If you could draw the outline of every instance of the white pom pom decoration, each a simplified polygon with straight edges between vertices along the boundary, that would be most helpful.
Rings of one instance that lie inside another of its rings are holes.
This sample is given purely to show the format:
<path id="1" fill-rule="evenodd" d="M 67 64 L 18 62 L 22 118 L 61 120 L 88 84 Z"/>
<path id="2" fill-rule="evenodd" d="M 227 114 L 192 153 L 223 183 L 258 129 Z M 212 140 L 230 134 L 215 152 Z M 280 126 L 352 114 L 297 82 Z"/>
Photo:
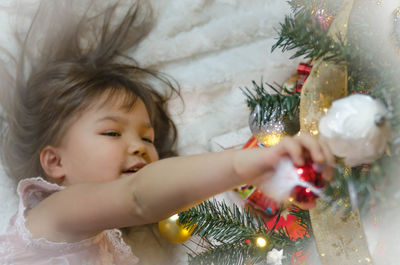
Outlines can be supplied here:
<path id="1" fill-rule="evenodd" d="M 315 187 L 312 183 L 302 180 L 295 167 L 291 159 L 287 158 L 281 159 L 276 168 L 275 173 L 270 179 L 259 186 L 260 190 L 278 202 L 283 202 L 290 198 L 293 190 L 296 186 L 299 186 L 310 189 L 311 192 L 318 196 L 323 196 L 322 189 Z M 321 169 L 317 171 L 323 171 Z"/>
<path id="2" fill-rule="evenodd" d="M 275 249 L 273 249 L 267 253 L 267 265 L 282 265 L 283 253 L 283 249 L 279 250 L 278 250 L 274 248 Z"/>
<path id="3" fill-rule="evenodd" d="M 388 122 L 386 121 L 387 111 L 384 105 L 379 101 L 367 95 L 359 94 L 356 94 L 334 101 L 326 116 L 321 119 L 319 125 L 319 132 L 322 138 L 326 140 L 333 154 L 344 159 L 344 163 L 348 166 L 352 167 L 373 162 L 383 154 L 386 148 L 390 136 Z"/>

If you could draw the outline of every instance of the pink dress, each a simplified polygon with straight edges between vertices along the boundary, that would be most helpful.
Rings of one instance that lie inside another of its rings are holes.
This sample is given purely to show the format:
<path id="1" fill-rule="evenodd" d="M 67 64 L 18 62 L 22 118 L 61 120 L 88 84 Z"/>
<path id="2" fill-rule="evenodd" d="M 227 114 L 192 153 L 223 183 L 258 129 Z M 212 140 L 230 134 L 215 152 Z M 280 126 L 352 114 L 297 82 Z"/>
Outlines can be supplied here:
<path id="1" fill-rule="evenodd" d="M 18 212 L 11 220 L 8 228 L 5 234 L 0 236 L 0 265 L 88 265 L 129 265 L 138 263 L 139 259 L 133 254 L 130 247 L 123 241 L 121 233 L 118 229 L 106 230 L 92 238 L 73 243 L 56 242 L 52 242 L 42 238 L 32 238 L 31 234 L 25 225 L 25 212 L 33 207 L 42 200 L 53 193 L 64 189 L 64 187 L 52 184 L 39 177 L 20 181 L 18 188 L 18 194 L 20 199 Z"/>

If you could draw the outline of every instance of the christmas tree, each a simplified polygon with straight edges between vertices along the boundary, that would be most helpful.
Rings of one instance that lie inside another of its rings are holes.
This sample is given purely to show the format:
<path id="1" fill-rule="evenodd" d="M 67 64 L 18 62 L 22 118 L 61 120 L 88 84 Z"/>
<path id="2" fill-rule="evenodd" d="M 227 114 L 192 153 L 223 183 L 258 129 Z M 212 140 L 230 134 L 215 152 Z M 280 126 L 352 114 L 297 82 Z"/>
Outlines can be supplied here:
<path id="1" fill-rule="evenodd" d="M 360 218 L 380 202 L 385 201 L 393 201 L 396 191 L 395 178 L 400 149 L 398 130 L 399 126 L 399 95 L 396 90 L 399 83 L 394 59 L 371 52 L 362 40 L 368 32 L 367 26 L 362 20 L 353 18 L 361 11 L 361 1 L 293 0 L 289 2 L 293 11 L 278 28 L 279 36 L 271 51 L 294 51 L 293 58 L 302 57 L 306 62 L 300 66 L 294 82 L 274 86 L 263 82 L 259 84 L 253 81 L 254 89 L 243 89 L 250 111 L 255 114 L 250 126 L 267 128 L 269 123 L 280 120 L 284 122 L 295 120 L 299 122 L 301 131 L 324 136 L 334 145 L 346 137 L 329 139 L 328 126 L 319 121 L 334 111 L 347 114 L 344 106 L 358 104 L 363 108 L 369 107 L 351 95 L 368 95 L 372 102 L 383 102 L 384 114 L 374 116 L 374 129 L 362 127 L 356 132 L 359 136 L 347 139 L 349 146 L 362 146 L 364 149 L 346 148 L 344 153 L 336 146 L 332 147 L 339 153 L 334 180 L 326 184 L 316 208 L 308 212 L 293 205 L 287 209 L 296 218 L 298 225 L 304 229 L 303 237 L 293 238 L 284 226 L 277 226 L 283 210 L 281 205 L 272 226 L 267 226 L 264 218 L 256 213 L 236 207 L 228 207 L 225 203 L 213 201 L 205 202 L 179 215 L 179 221 L 183 226 L 192 229 L 192 233 L 203 238 L 203 253 L 190 253 L 190 264 L 277 264 L 297 264 L 305 257 L 307 245 L 315 238 L 322 264 L 371 264 L 372 260 L 369 252 Z M 368 156 L 362 152 L 370 142 L 374 144 L 373 153 Z M 275 263 L 269 254 L 274 254 L 279 250 L 283 258 Z M 343 127 L 337 126 L 334 130 L 351 131 L 355 128 L 344 123 Z M 288 128 L 296 127 L 292 125 L 279 131 L 285 134 L 294 134 Z M 342 97 L 347 100 L 340 103 L 331 104 Z M 400 16 L 398 12 L 394 14 L 395 24 Z M 390 127 L 391 140 L 386 144 Z M 397 31 L 393 31 L 393 37 L 399 39 Z M 262 131 L 263 137 L 271 132 Z M 371 137 L 367 139 L 360 136 L 364 134 Z M 258 141 L 269 144 L 260 137 Z M 307 66 L 307 73 L 301 72 Z M 372 135 L 378 140 L 370 140 Z"/>

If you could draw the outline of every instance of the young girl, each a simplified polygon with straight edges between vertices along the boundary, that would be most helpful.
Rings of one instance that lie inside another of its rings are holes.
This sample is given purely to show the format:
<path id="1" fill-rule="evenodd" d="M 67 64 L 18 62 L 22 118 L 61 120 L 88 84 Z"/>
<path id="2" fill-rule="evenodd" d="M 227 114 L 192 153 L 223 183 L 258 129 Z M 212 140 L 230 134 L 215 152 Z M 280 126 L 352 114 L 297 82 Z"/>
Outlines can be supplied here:
<path id="1" fill-rule="evenodd" d="M 330 152 L 314 138 L 306 135 L 283 139 L 280 144 L 272 148 L 228 151 L 217 153 L 173 158 L 176 130 L 166 110 L 167 97 L 156 91 L 151 84 L 166 84 L 172 92 L 177 92 L 168 80 L 152 71 L 138 67 L 136 63 L 125 55 L 147 31 L 145 18 L 150 16 L 135 4 L 131 5 L 121 17 L 120 4 L 111 4 L 100 13 L 92 0 L 86 7 L 83 0 L 79 2 L 79 9 L 85 11 L 78 20 L 72 10 L 74 1 L 61 1 L 43 1 L 25 38 L 20 39 L 22 53 L 17 60 L 17 70 L 13 77 L 15 81 L 2 83 L 13 85 L 13 90 L 6 86 L 2 98 L 4 121 L 2 131 L 2 153 L 7 172 L 11 177 L 24 178 L 18 185 L 20 200 L 18 212 L 12 219 L 5 235 L 0 236 L 0 264 L 137 264 L 136 251 L 125 244 L 118 229 L 154 223 L 190 207 L 218 193 L 232 189 L 238 185 L 267 183 L 280 159 L 288 156 L 298 165 L 302 165 L 306 157 L 320 163 L 333 160 Z M 57 24 L 49 23 L 49 13 L 57 18 Z M 48 24 L 39 23 L 44 17 Z M 52 28 L 61 25 L 63 30 Z"/>

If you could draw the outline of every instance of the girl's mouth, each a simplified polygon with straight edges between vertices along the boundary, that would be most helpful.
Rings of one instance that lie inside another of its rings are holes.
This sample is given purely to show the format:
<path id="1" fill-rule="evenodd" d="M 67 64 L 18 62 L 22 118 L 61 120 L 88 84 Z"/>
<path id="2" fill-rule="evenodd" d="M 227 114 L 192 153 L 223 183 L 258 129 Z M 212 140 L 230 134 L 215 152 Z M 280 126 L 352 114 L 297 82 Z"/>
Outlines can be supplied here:
<path id="1" fill-rule="evenodd" d="M 145 166 L 146 166 L 146 163 L 145 163 L 139 162 L 141 163 L 138 163 L 131 167 L 127 169 L 122 172 L 124 174 L 131 174 L 135 173 Z"/>

